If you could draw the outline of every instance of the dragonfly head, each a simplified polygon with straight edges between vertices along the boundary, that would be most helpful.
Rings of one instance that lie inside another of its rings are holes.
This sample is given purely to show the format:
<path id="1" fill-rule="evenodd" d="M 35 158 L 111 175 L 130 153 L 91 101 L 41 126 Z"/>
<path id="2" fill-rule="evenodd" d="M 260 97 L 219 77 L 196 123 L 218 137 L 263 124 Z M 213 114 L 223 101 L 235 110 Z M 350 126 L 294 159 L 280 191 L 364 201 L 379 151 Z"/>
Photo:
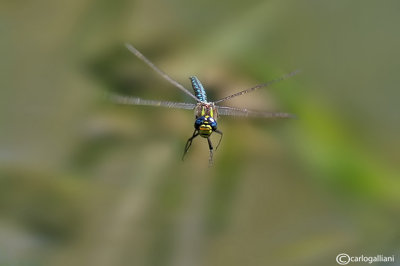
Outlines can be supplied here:
<path id="1" fill-rule="evenodd" d="M 217 129 L 217 123 L 215 120 L 215 119 L 208 115 L 204 115 L 206 116 L 201 116 L 196 119 L 194 126 L 196 130 L 198 130 L 200 136 L 205 137 L 203 138 L 208 138 L 212 133 L 214 131 Z"/>

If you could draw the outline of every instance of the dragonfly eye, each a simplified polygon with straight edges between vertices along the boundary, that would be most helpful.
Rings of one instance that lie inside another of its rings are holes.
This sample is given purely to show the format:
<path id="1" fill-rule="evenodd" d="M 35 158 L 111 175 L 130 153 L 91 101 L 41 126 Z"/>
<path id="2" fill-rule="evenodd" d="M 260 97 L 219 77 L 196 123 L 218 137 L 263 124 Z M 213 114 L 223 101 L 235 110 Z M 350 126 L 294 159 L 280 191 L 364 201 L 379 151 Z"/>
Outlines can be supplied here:
<path id="1" fill-rule="evenodd" d="M 206 121 L 205 123 L 210 125 L 211 126 L 213 131 L 215 131 L 217 128 L 217 123 L 214 118 L 210 117 L 206 117 Z"/>
<path id="2" fill-rule="evenodd" d="M 198 118 L 197 118 L 194 125 L 195 129 L 199 130 L 200 127 L 203 123 L 204 125 L 205 117 L 203 116 Z"/>
<path id="3" fill-rule="evenodd" d="M 217 123 L 212 117 L 208 116 L 202 116 L 198 118 L 197 118 L 194 125 L 195 129 L 199 130 L 199 134 L 204 137 L 209 137 L 213 131 L 217 130 Z"/>

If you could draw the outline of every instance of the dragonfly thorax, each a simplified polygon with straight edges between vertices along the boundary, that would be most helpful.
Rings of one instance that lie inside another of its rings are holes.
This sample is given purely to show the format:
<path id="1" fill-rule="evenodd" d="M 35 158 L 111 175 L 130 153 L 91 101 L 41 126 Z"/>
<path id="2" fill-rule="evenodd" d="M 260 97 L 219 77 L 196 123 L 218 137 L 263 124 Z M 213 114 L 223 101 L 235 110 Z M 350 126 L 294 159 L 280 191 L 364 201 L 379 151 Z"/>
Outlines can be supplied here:
<path id="1" fill-rule="evenodd" d="M 213 131 L 217 130 L 217 123 L 215 120 L 215 119 L 208 115 L 206 115 L 197 118 L 194 125 L 195 129 L 198 131 L 199 135 L 205 138 L 207 138 L 211 135 Z"/>
<path id="2" fill-rule="evenodd" d="M 200 102 L 199 104 L 198 102 L 195 108 L 195 113 L 196 119 L 202 116 L 209 116 L 213 118 L 215 120 L 217 120 L 218 116 L 218 113 L 216 108 L 215 107 L 214 103 L 210 102 Z"/>

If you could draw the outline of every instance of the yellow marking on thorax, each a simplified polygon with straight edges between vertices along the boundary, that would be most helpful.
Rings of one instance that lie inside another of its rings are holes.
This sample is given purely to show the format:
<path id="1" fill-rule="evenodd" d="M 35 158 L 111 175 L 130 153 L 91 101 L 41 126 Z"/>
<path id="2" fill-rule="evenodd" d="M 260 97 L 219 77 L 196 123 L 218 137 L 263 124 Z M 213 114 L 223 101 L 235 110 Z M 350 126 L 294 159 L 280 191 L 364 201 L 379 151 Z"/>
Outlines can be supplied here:
<path id="1" fill-rule="evenodd" d="M 210 107 L 210 116 L 213 117 L 214 117 L 213 112 L 213 108 Z"/>

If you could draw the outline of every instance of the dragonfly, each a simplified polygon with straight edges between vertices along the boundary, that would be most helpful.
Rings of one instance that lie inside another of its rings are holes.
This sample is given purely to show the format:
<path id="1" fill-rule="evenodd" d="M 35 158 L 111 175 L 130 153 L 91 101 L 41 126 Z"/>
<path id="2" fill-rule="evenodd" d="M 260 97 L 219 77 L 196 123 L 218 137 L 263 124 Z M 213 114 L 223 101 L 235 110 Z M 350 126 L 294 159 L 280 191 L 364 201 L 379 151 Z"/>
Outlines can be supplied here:
<path id="1" fill-rule="evenodd" d="M 248 89 L 244 90 L 238 92 L 215 101 L 208 101 L 206 92 L 202 84 L 196 76 L 189 77 L 194 93 L 192 93 L 182 85 L 157 67 L 131 44 L 127 43 L 125 45 L 127 49 L 146 64 L 167 81 L 193 99 L 196 103 L 177 102 L 153 100 L 142 99 L 136 97 L 113 94 L 111 97 L 113 101 L 119 104 L 152 106 L 172 108 L 194 110 L 195 118 L 194 127 L 194 131 L 191 137 L 187 140 L 182 158 L 182 161 L 189 150 L 194 139 L 199 136 L 207 139 L 209 150 L 209 167 L 213 164 L 214 145 L 211 141 L 210 137 L 212 133 L 216 133 L 220 135 L 218 143 L 215 149 L 218 149 L 224 133 L 218 129 L 217 120 L 219 116 L 235 116 L 250 117 L 273 118 L 293 118 L 296 116 L 290 113 L 280 112 L 257 111 L 244 108 L 239 108 L 220 105 L 221 103 L 236 97 L 241 96 L 272 84 L 281 81 L 297 74 L 298 70 L 289 73 L 269 82 L 260 84 Z"/>

